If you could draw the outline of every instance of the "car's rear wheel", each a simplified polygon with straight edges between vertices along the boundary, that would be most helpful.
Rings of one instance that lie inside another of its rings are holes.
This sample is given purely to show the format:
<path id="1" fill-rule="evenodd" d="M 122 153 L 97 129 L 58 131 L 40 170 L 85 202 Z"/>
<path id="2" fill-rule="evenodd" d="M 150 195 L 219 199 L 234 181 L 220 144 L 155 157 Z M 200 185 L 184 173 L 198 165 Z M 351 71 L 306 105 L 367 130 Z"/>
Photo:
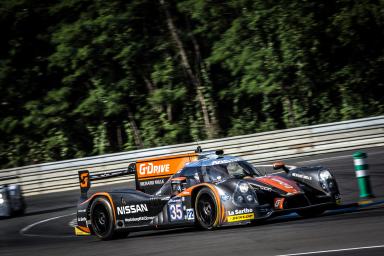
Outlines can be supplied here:
<path id="1" fill-rule="evenodd" d="M 108 240 L 114 238 L 114 222 L 112 208 L 110 202 L 106 198 L 102 197 L 97 197 L 92 203 L 90 209 L 90 216 L 92 229 L 96 236 L 103 240 Z"/>
<path id="2" fill-rule="evenodd" d="M 218 212 L 218 207 L 213 193 L 210 189 L 206 188 L 202 188 L 198 193 L 196 197 L 195 203 L 195 207 L 196 219 L 197 225 L 204 229 L 209 230 L 211 230 L 215 228 L 217 224 Z"/>

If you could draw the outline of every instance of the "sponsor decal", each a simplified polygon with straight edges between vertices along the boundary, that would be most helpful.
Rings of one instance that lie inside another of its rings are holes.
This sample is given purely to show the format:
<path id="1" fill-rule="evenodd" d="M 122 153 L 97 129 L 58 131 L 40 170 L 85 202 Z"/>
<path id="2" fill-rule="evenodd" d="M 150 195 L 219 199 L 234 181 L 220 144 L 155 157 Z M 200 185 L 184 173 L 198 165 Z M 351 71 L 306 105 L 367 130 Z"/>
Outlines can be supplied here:
<path id="1" fill-rule="evenodd" d="M 173 198 L 169 200 L 169 203 L 181 203 L 182 202 L 182 198 L 178 198 L 177 196 L 177 198 Z"/>
<path id="2" fill-rule="evenodd" d="M 161 185 L 165 183 L 165 180 L 163 179 L 158 179 L 154 180 L 142 181 L 140 183 L 140 187 L 150 186 L 155 185 Z"/>
<path id="3" fill-rule="evenodd" d="M 210 164 L 215 165 L 224 164 L 233 162 L 237 162 L 240 160 L 236 158 L 235 159 L 227 160 L 218 160 L 212 161 L 212 163 Z"/>
<path id="4" fill-rule="evenodd" d="M 231 210 L 227 211 L 227 215 L 231 216 L 240 214 L 249 213 L 253 213 L 253 209 L 247 208 L 243 208 L 245 209 L 239 209 Z"/>
<path id="5" fill-rule="evenodd" d="M 89 180 L 89 174 L 86 170 L 85 172 L 80 173 L 80 178 L 79 176 L 80 182 L 80 187 L 83 188 L 88 188 L 90 187 Z"/>
<path id="6" fill-rule="evenodd" d="M 156 217 L 152 216 L 142 216 L 140 217 L 125 218 L 124 221 L 126 222 L 136 222 L 145 221 L 152 220 Z"/>
<path id="7" fill-rule="evenodd" d="M 253 186 L 259 189 L 270 192 L 272 191 L 272 188 L 267 187 L 257 184 L 252 184 L 251 182 L 251 186 Z"/>
<path id="8" fill-rule="evenodd" d="M 86 212 L 86 209 L 79 209 L 78 211 L 79 213 L 83 213 Z"/>
<path id="9" fill-rule="evenodd" d="M 297 177 L 302 179 L 311 180 L 312 180 L 312 177 L 311 176 L 303 175 L 305 174 L 292 173 L 292 176 Z"/>
<path id="10" fill-rule="evenodd" d="M 274 198 L 274 208 L 277 209 L 284 209 L 284 202 L 285 198 Z"/>
<path id="11" fill-rule="evenodd" d="M 245 214 L 229 216 L 227 218 L 227 222 L 237 222 L 241 221 L 250 220 L 254 219 L 254 213 L 247 213 L 249 214 Z"/>
<path id="12" fill-rule="evenodd" d="M 147 163 L 143 163 L 139 165 L 139 173 L 141 176 L 145 176 L 153 174 L 166 174 L 170 172 L 170 164 L 164 164 L 154 165 L 153 163 L 149 162 Z"/>
<path id="13" fill-rule="evenodd" d="M 117 207 L 117 214 L 120 215 L 130 214 L 144 212 L 148 212 L 148 208 L 146 204 L 138 204 L 134 205 L 130 205 Z"/>

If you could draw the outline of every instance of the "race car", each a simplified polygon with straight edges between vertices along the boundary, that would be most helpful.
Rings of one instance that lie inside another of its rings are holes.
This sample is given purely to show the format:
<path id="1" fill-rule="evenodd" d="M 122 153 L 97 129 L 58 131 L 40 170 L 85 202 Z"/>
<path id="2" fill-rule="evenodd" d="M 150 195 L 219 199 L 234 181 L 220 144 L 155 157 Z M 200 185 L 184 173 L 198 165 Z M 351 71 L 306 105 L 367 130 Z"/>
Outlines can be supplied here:
<path id="1" fill-rule="evenodd" d="M 196 226 L 209 231 L 218 227 L 251 223 L 271 217 L 275 213 L 294 210 L 303 215 L 311 215 L 322 211 L 337 204 L 340 197 L 335 179 L 328 170 L 322 167 L 297 168 L 285 166 L 281 161 L 275 164 L 274 169 L 282 169 L 283 173 L 272 175 L 266 175 L 257 168 L 239 157 L 224 155 L 222 150 L 211 152 L 202 152 L 199 148 L 195 153 L 140 160 L 130 164 L 127 170 L 95 175 L 90 175 L 87 170 L 79 172 L 81 195 L 77 211 L 77 225 L 74 232 L 78 235 L 86 235 L 93 234 L 104 240 L 127 235 L 129 232 L 141 230 Z M 119 176 L 135 173 L 136 189 L 123 189 L 107 192 L 97 192 L 90 196 L 87 195 L 91 181 Z"/>
<path id="2" fill-rule="evenodd" d="M 26 204 L 22 193 L 21 186 L 7 181 L 11 181 L 17 179 L 17 176 L 9 176 L 7 177 L 0 178 L 0 180 L 3 184 L 0 185 L 0 217 L 8 217 L 20 215 L 24 214 L 26 208 Z"/>

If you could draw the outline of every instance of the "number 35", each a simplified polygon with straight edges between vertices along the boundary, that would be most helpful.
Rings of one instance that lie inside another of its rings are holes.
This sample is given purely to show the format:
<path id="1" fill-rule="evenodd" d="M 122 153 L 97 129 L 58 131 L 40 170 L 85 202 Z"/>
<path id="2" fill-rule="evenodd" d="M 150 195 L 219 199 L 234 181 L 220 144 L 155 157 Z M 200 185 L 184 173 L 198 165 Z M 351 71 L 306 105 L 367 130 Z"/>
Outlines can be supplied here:
<path id="1" fill-rule="evenodd" d="M 169 206 L 170 216 L 172 220 L 182 220 L 183 218 L 183 212 L 181 204 L 173 204 Z"/>

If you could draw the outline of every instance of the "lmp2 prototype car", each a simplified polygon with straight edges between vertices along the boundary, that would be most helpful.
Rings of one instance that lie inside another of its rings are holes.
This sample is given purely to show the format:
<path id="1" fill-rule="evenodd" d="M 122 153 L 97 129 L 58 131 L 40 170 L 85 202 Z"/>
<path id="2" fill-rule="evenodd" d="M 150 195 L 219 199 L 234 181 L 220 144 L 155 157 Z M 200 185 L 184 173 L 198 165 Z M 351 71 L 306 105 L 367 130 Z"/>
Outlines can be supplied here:
<path id="1" fill-rule="evenodd" d="M 127 170 L 95 175 L 90 175 L 87 170 L 79 172 L 81 195 L 77 211 L 77 225 L 74 232 L 78 235 L 85 235 L 94 234 L 104 240 L 127 235 L 127 232 L 151 229 L 171 228 L 195 225 L 208 231 L 217 227 L 250 223 L 267 218 L 275 214 L 290 211 L 295 211 L 302 215 L 307 216 L 318 214 L 338 204 L 340 200 L 340 196 L 336 181 L 328 169 L 321 167 L 287 167 L 281 162 L 275 163 L 274 168 L 284 170 L 272 175 L 265 175 L 258 166 L 254 166 L 239 157 L 229 156 L 224 156 L 222 150 L 214 152 L 202 152 L 198 149 L 195 153 L 140 160 L 130 164 Z M 136 189 L 122 189 L 109 192 L 97 192 L 90 196 L 87 195 L 92 180 L 104 179 L 128 174 L 135 174 Z"/>

